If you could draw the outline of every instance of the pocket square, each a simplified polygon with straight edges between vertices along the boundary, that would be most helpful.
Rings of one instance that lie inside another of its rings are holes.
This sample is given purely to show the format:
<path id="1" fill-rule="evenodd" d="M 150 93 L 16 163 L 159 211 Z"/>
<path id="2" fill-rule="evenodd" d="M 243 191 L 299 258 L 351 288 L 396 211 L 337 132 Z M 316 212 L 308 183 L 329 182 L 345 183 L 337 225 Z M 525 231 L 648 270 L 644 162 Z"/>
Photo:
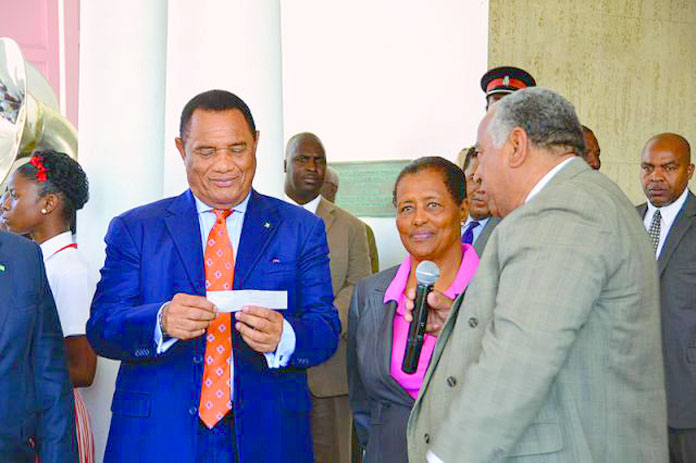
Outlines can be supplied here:
<path id="1" fill-rule="evenodd" d="M 277 264 L 281 262 L 280 259 L 276 258 L 273 258 L 271 261 L 272 264 Z"/>

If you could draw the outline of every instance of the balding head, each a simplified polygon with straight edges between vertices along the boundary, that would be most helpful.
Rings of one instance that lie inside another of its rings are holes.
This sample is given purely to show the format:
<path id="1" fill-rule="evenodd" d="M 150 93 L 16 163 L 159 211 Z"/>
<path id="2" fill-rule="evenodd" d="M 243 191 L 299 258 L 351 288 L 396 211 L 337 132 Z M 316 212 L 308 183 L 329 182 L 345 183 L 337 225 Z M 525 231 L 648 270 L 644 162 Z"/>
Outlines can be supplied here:
<path id="1" fill-rule="evenodd" d="M 321 194 L 324 198 L 333 203 L 335 200 L 339 185 L 339 177 L 337 171 L 333 167 L 327 166 L 323 185 L 321 189 Z"/>
<path id="2" fill-rule="evenodd" d="M 641 180 L 646 196 L 655 207 L 663 207 L 669 205 L 679 198 L 687 187 L 689 181 L 693 175 L 694 167 L 691 163 L 690 146 L 687 140 L 678 134 L 670 133 L 663 133 L 653 137 L 645 144 L 641 156 Z"/>
<path id="3" fill-rule="evenodd" d="M 304 204 L 312 200 L 318 196 L 324 180 L 326 165 L 325 151 L 320 139 L 315 134 L 304 132 L 292 136 L 287 143 L 284 164 L 286 176 L 285 181 L 285 193 L 297 203 Z"/>

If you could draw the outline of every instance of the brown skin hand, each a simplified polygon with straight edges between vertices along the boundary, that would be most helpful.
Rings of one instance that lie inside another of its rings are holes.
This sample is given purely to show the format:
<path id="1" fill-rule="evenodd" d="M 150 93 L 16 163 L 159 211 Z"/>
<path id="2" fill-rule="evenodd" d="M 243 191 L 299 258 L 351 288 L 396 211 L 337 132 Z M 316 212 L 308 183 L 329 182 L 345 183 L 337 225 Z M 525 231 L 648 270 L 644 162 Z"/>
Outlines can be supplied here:
<path id="1" fill-rule="evenodd" d="M 88 342 L 84 334 L 79 336 L 69 336 L 64 339 L 66 349 L 70 378 L 74 387 L 89 387 L 92 383 L 95 375 L 97 359 L 95 354 Z"/>

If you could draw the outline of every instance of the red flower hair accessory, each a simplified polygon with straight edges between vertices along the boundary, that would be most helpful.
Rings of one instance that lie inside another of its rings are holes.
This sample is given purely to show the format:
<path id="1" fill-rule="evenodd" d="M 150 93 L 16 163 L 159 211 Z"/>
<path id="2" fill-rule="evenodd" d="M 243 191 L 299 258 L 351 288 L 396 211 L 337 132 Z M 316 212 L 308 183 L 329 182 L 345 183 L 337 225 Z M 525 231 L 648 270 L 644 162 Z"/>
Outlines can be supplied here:
<path id="1" fill-rule="evenodd" d="M 30 160 L 30 164 L 31 164 L 35 167 L 37 171 L 36 176 L 38 182 L 40 183 L 44 182 L 48 180 L 48 175 L 47 170 L 43 162 L 43 156 L 32 156 Z"/>

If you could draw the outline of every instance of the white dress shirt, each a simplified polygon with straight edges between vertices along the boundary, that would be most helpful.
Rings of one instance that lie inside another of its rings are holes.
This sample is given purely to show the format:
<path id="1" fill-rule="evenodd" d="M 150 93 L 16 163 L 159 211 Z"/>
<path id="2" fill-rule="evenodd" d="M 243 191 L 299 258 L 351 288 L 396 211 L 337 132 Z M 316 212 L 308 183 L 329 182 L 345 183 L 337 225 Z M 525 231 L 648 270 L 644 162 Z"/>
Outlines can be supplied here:
<path id="1" fill-rule="evenodd" d="M 283 367 L 288 364 L 296 346 L 296 336 L 290 323 L 283 319 L 283 327 L 280 341 L 275 352 L 264 353 L 268 367 L 273 369 Z M 233 209 L 232 213 L 226 219 L 227 232 L 234 251 L 234 259 L 236 259 L 245 215 L 250 195 L 247 195 L 245 199 Z M 216 221 L 216 216 L 212 208 L 201 201 L 194 195 L 200 228 L 202 249 L 205 250 L 208 236 Z M 164 341 L 159 324 L 159 313 L 158 315 L 154 335 L 158 354 L 163 353 L 179 340 L 174 337 Z M 234 385 L 234 361 L 232 352 L 230 369 L 231 385 Z M 231 324 L 234 325 L 234 319 Z"/>
<path id="2" fill-rule="evenodd" d="M 573 156 L 557 165 L 541 178 L 526 197 L 525 202 L 526 203 L 533 199 L 552 179 L 555 175 L 574 159 Z M 430 450 L 428 450 L 426 457 L 427 463 L 445 463 Z"/>
<path id="3" fill-rule="evenodd" d="M 47 277 L 57 309 L 64 337 L 86 335 L 86 324 L 90 314 L 91 302 L 96 288 L 97 276 L 92 272 L 74 244 L 71 232 L 68 231 L 51 238 L 40 245 L 43 256 Z"/>
<path id="4" fill-rule="evenodd" d="M 312 213 L 315 215 L 320 201 L 321 199 L 321 195 L 317 195 L 314 199 L 304 204 L 300 204 L 296 202 L 291 198 L 285 194 L 285 201 L 291 204 L 299 206 Z"/>
<path id="5" fill-rule="evenodd" d="M 483 230 L 489 221 L 490 220 L 490 216 L 484 219 L 473 219 L 470 215 L 465 224 L 461 227 L 461 231 L 460 235 L 463 235 L 471 222 L 476 221 L 480 224 L 472 230 L 473 234 L 473 238 L 472 245 L 473 245 L 481 234 Z"/>
<path id="6" fill-rule="evenodd" d="M 652 222 L 653 216 L 658 209 L 661 215 L 660 228 L 660 234 L 658 244 L 656 251 L 656 258 L 659 258 L 666 239 L 677 216 L 683 207 L 688 195 L 688 188 L 685 189 L 678 199 L 668 205 L 657 209 L 649 200 L 646 207 L 648 207 L 643 222 L 646 230 L 649 230 Z"/>

